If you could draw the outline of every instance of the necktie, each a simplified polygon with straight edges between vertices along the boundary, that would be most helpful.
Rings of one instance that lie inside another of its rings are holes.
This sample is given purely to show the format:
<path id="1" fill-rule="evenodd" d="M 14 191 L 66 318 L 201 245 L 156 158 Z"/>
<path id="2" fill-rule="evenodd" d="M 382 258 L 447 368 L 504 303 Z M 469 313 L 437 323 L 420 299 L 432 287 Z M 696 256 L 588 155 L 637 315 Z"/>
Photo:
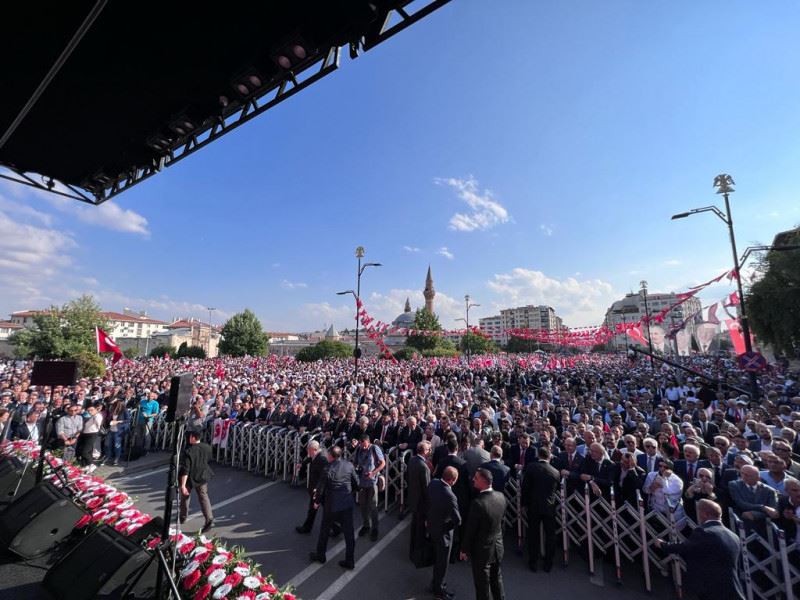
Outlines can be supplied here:
<path id="1" fill-rule="evenodd" d="M 650 472 L 654 471 L 654 457 L 649 457 L 648 460 L 648 472 Z"/>
<path id="2" fill-rule="evenodd" d="M 526 450 L 522 448 L 520 448 L 520 463 L 524 471 L 525 464 L 525 460 Z"/>
<path id="3" fill-rule="evenodd" d="M 570 454 L 569 457 L 569 468 L 571 471 L 574 465 L 574 454 Z"/>
<path id="4" fill-rule="evenodd" d="M 382 430 L 382 431 L 380 440 L 382 444 L 384 441 L 385 436 L 387 428 L 385 425 Z"/>
<path id="5" fill-rule="evenodd" d="M 690 464 L 688 465 L 687 474 L 687 480 L 692 481 L 694 477 L 694 464 Z"/>

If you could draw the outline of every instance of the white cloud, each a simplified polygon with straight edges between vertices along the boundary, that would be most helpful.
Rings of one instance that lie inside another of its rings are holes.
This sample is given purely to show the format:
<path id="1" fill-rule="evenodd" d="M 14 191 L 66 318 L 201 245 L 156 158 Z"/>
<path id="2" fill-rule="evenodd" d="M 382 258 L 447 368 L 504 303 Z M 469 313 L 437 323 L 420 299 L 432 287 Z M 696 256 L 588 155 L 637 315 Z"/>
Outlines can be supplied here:
<path id="1" fill-rule="evenodd" d="M 285 279 L 280 284 L 282 288 L 290 290 L 297 289 L 306 288 L 309 286 L 303 282 L 291 282 Z"/>
<path id="2" fill-rule="evenodd" d="M 669 267 L 682 265 L 681 264 L 683 263 L 679 260 L 677 259 L 668 259 L 663 262 L 664 266 L 669 266 Z"/>
<path id="3" fill-rule="evenodd" d="M 26 204 L 14 202 L 0 196 L 0 210 L 10 215 L 16 215 L 25 218 L 29 218 L 37 221 L 46 226 L 51 226 L 53 222 L 53 216 L 47 213 L 41 212 Z"/>
<path id="4" fill-rule="evenodd" d="M 449 229 L 466 232 L 477 230 L 486 230 L 509 221 L 510 217 L 507 209 L 494 199 L 491 190 L 485 189 L 481 192 L 478 181 L 471 176 L 467 179 L 449 178 L 435 178 L 434 182 L 439 185 L 444 185 L 454 189 L 458 197 L 468 205 L 472 212 L 467 213 L 456 212 L 449 221 Z"/>
<path id="5" fill-rule="evenodd" d="M 440 248 L 437 252 L 437 254 L 443 256 L 449 260 L 453 260 L 454 259 L 454 255 L 451 251 L 450 252 L 446 246 Z"/>
<path id="6" fill-rule="evenodd" d="M 145 237 L 149 237 L 148 221 L 145 217 L 129 209 L 123 209 L 113 201 L 108 201 L 98 206 L 91 206 L 75 200 L 53 196 L 46 196 L 46 200 L 55 208 L 66 215 L 72 216 L 84 223 L 116 231 L 141 235 Z"/>
<path id="7" fill-rule="evenodd" d="M 601 323 L 608 307 L 619 297 L 610 283 L 597 279 L 589 279 L 580 281 L 573 277 L 558 279 L 550 277 L 539 271 L 522 268 L 515 268 L 510 273 L 496 274 L 487 284 L 499 297 L 495 304 L 497 308 L 506 308 L 531 304 L 552 306 L 569 327 L 593 325 Z"/>
<path id="8" fill-rule="evenodd" d="M 355 315 L 356 311 L 354 302 L 349 304 L 345 304 L 334 306 L 327 302 L 320 303 L 307 303 L 303 305 L 301 322 L 307 325 L 311 322 L 316 322 L 318 325 L 311 325 L 309 329 L 319 329 L 324 325 L 335 324 L 336 328 L 354 327 L 355 323 Z"/>
<path id="9" fill-rule="evenodd" d="M 421 249 L 417 247 L 412 246 L 404 245 L 403 250 L 410 253 L 417 253 L 421 251 Z"/>
<path id="10" fill-rule="evenodd" d="M 554 231 L 554 230 L 551 226 L 544 224 L 540 224 L 539 227 L 540 230 L 544 235 L 549 237 L 553 235 Z"/>

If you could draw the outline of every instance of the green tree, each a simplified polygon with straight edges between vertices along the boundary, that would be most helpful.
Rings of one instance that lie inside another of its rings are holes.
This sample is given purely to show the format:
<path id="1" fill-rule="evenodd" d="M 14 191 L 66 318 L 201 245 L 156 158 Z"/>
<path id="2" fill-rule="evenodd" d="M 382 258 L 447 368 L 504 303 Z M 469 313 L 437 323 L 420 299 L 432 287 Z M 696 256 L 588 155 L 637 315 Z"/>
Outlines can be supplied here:
<path id="1" fill-rule="evenodd" d="M 311 362 L 322 359 L 339 358 L 348 358 L 353 356 L 353 348 L 344 342 L 327 340 L 323 340 L 314 345 L 302 348 L 296 355 L 297 360 L 303 362 Z"/>
<path id="2" fill-rule="evenodd" d="M 491 339 L 471 331 L 463 335 L 460 341 L 459 347 L 462 352 L 468 352 L 472 355 L 495 353 L 497 350 L 496 346 Z"/>
<path id="3" fill-rule="evenodd" d="M 414 329 L 434 332 L 443 330 L 437 316 L 424 308 L 418 309 L 415 314 Z M 407 346 L 420 350 L 431 350 L 437 346 L 441 340 L 439 336 L 435 335 L 408 335 L 406 342 Z"/>
<path id="4" fill-rule="evenodd" d="M 234 315 L 226 322 L 221 331 L 222 337 L 219 346 L 220 353 L 224 355 L 237 356 L 249 355 L 254 356 L 263 356 L 267 354 L 269 337 L 262 329 L 262 325 L 254 313 L 247 308 L 242 312 Z"/>
<path id="5" fill-rule="evenodd" d="M 167 354 L 172 357 L 176 356 L 176 349 L 174 346 L 164 345 L 158 345 L 152 349 L 149 353 L 149 357 L 163 357 Z"/>
<path id="6" fill-rule="evenodd" d="M 30 358 L 53 359 L 75 358 L 82 352 L 96 352 L 95 327 L 107 329 L 108 325 L 106 319 L 102 315 L 99 307 L 91 296 L 85 295 L 67 303 L 62 308 L 52 307 L 49 311 L 34 316 L 34 327 L 17 332 L 8 340 L 15 346 L 17 355 Z"/>
<path id="7" fill-rule="evenodd" d="M 393 352 L 393 356 L 398 360 L 411 360 L 416 355 L 418 355 L 418 351 L 413 348 L 405 347 Z"/>
<path id="8" fill-rule="evenodd" d="M 752 329 L 761 341 L 773 346 L 777 351 L 794 357 L 800 343 L 800 266 L 800 251 L 793 251 L 771 251 L 761 261 L 758 268 L 763 275 L 760 280 L 752 285 L 746 297 L 747 310 Z M 780 245 L 800 244 L 800 227 L 781 237 Z"/>
<path id="9" fill-rule="evenodd" d="M 197 346 L 189 346 L 187 342 L 183 342 L 179 347 L 176 354 L 178 358 L 188 357 L 189 358 L 206 358 L 206 354 L 205 350 L 201 347 Z"/>
<path id="10" fill-rule="evenodd" d="M 84 350 L 80 350 L 77 354 L 71 357 L 77 361 L 79 377 L 94 378 L 102 377 L 105 373 L 105 364 L 103 358 L 95 352 Z"/>
<path id="11" fill-rule="evenodd" d="M 510 353 L 531 353 L 536 347 L 534 340 L 529 340 L 518 337 L 510 337 L 506 346 L 506 351 Z"/>

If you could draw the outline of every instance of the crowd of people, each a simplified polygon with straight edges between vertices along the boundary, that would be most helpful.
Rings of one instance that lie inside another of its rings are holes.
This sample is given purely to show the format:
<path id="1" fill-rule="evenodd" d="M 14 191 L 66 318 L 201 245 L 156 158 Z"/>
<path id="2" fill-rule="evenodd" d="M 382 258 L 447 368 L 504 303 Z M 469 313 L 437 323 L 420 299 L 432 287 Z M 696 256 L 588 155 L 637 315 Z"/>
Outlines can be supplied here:
<path id="1" fill-rule="evenodd" d="M 189 429 L 199 429 L 219 418 L 279 425 L 303 431 L 320 431 L 322 435 L 308 453 L 310 490 L 307 518 L 297 531 L 308 532 L 332 478 L 358 496 L 362 520 L 358 534 L 377 539 L 377 497 L 390 447 L 411 451 L 405 509 L 412 518 L 411 558 L 423 562 L 424 547 L 433 538 L 433 592 L 449 599 L 444 580 L 448 562 L 477 553 L 471 515 L 489 513 L 487 495 L 501 497 L 509 478 L 521 478 L 521 502 L 530 526 L 528 564 L 532 570 L 553 568 L 555 513 L 561 481 L 566 481 L 567 493 L 582 492 L 635 504 L 638 493 L 644 496 L 651 510 L 672 514 L 680 524 L 699 519 L 698 506 L 707 499 L 720 507 L 723 521 L 731 508 L 750 528 L 763 529 L 769 520 L 785 531 L 789 543 L 796 539 L 800 512 L 800 395 L 798 375 L 784 363 L 758 375 L 760 398 L 749 397 L 750 379 L 728 358 L 696 356 L 682 360 L 693 373 L 647 361 L 632 362 L 624 355 L 584 354 L 557 368 L 545 368 L 546 357 L 474 357 L 472 361 L 424 359 L 410 361 L 362 360 L 355 380 L 351 360 L 300 363 L 288 358 L 152 359 L 120 362 L 96 380 L 81 379 L 73 387 L 39 388 L 30 385 L 31 362 L 0 362 L 0 428 L 3 438 L 37 438 L 48 409 L 55 420 L 51 443 L 89 466 L 100 460 L 117 463 L 126 447 L 151 445 L 153 420 L 166 404 L 171 375 L 188 370 L 194 374 L 193 400 L 188 417 Z M 501 550 L 481 554 L 481 572 L 473 567 L 478 598 L 502 598 Z M 447 514 L 437 526 L 429 514 L 454 496 L 457 514 Z M 342 519 L 327 517 L 321 538 L 335 532 Z M 353 471 L 327 466 L 344 462 L 343 452 L 352 459 Z M 312 559 L 323 559 L 326 540 L 320 539 Z M 539 556 L 539 523 L 545 533 L 544 555 Z M 348 541 L 347 567 L 354 558 Z"/>

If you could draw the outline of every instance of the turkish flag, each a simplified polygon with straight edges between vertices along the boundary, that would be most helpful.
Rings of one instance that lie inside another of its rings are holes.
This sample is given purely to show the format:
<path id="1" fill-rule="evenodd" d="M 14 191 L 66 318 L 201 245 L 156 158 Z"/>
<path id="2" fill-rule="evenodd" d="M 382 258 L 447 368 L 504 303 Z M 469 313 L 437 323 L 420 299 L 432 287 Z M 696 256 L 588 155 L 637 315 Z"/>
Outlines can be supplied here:
<path id="1" fill-rule="evenodd" d="M 113 353 L 112 364 L 114 364 L 122 358 L 124 355 L 112 338 L 103 330 L 96 326 L 96 335 L 97 349 L 98 353 L 109 352 Z"/>

